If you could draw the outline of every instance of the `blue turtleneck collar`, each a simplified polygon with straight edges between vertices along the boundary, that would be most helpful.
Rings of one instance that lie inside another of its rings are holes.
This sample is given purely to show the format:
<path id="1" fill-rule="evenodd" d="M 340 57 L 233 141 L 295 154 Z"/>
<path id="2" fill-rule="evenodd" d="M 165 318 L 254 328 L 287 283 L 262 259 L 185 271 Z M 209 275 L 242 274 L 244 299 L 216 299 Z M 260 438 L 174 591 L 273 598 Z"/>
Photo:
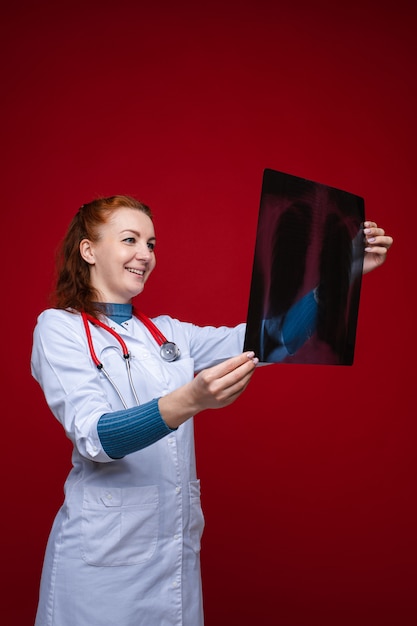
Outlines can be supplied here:
<path id="1" fill-rule="evenodd" d="M 100 303 L 100 307 L 102 308 L 104 314 L 113 321 L 119 324 L 119 325 L 128 320 L 132 317 L 133 307 L 132 303 L 123 304 L 125 303 Z"/>

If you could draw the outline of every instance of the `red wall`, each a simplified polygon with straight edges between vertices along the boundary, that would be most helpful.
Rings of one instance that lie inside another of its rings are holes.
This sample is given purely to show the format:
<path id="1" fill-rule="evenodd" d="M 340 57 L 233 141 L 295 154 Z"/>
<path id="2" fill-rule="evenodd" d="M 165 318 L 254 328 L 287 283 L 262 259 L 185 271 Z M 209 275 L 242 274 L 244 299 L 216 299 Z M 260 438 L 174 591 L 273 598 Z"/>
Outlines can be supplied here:
<path id="1" fill-rule="evenodd" d="M 369 0 L 347 3 L 258 1 L 154 2 L 72 2 L 20 2 L 2 11 L 2 199 L 3 349 L 2 384 L 4 403 L 2 426 L 3 501 L 1 622 L 18 626 L 32 624 L 45 542 L 55 513 L 62 500 L 62 487 L 70 462 L 70 448 L 30 375 L 31 337 L 37 314 L 47 306 L 55 247 L 78 206 L 99 194 L 130 193 L 153 206 L 158 238 L 158 267 L 139 302 L 147 314 L 165 313 L 201 324 L 235 324 L 246 317 L 262 171 L 267 166 L 363 195 L 367 216 L 379 222 L 396 238 L 386 266 L 363 281 L 355 363 L 352 367 L 272 366 L 258 370 L 244 397 L 229 409 L 201 414 L 196 421 L 197 451 L 206 521 L 202 556 L 207 626 L 404 626 L 417 623 L 416 464 L 416 423 L 414 401 L 416 339 L 415 302 L 416 48 L 414 3 L 398 0 L 392 7 Z"/>

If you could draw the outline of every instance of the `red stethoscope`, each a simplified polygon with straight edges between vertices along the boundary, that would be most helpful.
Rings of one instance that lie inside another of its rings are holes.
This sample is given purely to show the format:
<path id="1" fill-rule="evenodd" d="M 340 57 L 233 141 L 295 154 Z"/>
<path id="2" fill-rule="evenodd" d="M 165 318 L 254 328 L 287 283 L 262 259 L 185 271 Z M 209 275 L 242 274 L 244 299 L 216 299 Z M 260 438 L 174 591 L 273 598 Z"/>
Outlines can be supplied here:
<path id="1" fill-rule="evenodd" d="M 98 370 L 103 373 L 118 395 L 125 408 L 128 408 L 126 403 L 120 391 L 96 355 L 93 344 L 89 322 L 107 331 L 117 340 L 120 345 L 125 362 L 130 386 L 136 402 L 140 404 L 132 379 L 130 363 L 131 355 L 122 337 L 113 329 L 98 319 L 87 313 L 81 311 L 81 316 L 83 321 L 91 357 Z M 140 311 L 134 310 L 134 314 L 144 325 L 151 334 L 160 347 L 160 353 L 161 357 L 164 361 L 171 362 L 179 358 L 180 354 L 180 350 L 174 342 L 168 341 L 162 333 L 152 321 Z"/>

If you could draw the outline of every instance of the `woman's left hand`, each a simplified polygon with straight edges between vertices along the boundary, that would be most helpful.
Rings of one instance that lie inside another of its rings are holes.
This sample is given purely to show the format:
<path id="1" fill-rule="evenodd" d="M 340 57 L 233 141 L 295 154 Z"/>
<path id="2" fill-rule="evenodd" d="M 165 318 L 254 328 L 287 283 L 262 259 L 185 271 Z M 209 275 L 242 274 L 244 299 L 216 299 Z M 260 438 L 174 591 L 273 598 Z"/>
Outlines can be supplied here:
<path id="1" fill-rule="evenodd" d="M 391 236 L 387 236 L 382 228 L 379 228 L 375 222 L 367 221 L 364 223 L 365 245 L 365 252 L 363 268 L 363 275 L 382 265 L 386 261 L 387 253 L 393 243 L 393 239 Z"/>

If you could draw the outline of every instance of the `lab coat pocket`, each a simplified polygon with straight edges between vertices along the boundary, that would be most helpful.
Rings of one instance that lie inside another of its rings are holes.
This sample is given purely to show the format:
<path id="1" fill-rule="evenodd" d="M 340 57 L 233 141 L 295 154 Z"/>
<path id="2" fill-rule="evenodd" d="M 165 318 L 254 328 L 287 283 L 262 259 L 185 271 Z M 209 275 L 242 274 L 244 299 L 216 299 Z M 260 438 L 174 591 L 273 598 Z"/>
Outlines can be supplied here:
<path id="1" fill-rule="evenodd" d="M 83 558 L 89 565 L 103 566 L 134 565 L 145 562 L 151 558 L 156 548 L 158 535 L 159 499 L 158 486 L 144 486 L 146 487 L 118 488 L 85 487 L 84 491 L 82 525 L 82 548 Z"/>
<path id="2" fill-rule="evenodd" d="M 201 539 L 205 523 L 204 516 L 202 511 L 200 493 L 200 480 L 189 482 L 190 500 L 190 517 L 189 534 L 191 546 L 195 552 L 199 552 L 201 547 Z"/>

